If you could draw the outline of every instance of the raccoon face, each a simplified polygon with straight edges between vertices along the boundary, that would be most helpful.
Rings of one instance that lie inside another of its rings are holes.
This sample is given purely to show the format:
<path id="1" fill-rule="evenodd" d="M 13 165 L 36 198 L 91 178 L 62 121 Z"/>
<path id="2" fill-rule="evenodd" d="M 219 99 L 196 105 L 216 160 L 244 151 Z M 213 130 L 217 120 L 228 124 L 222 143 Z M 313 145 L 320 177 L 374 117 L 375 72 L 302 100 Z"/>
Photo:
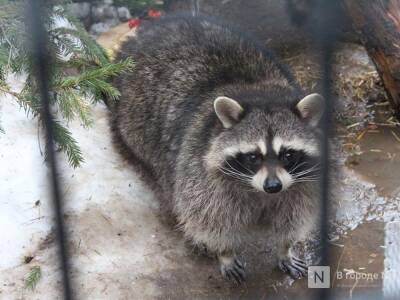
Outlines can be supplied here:
<path id="1" fill-rule="evenodd" d="M 268 193 L 276 193 L 286 190 L 292 185 L 308 182 L 317 181 L 319 173 L 319 160 L 318 139 L 315 128 L 322 113 L 323 99 L 319 94 L 313 94 L 301 99 L 294 108 L 280 106 L 267 109 L 260 108 L 245 109 L 236 101 L 226 97 L 218 97 L 214 103 L 215 112 L 225 129 L 215 140 L 205 159 L 207 167 L 217 172 L 228 179 L 234 180 L 254 189 Z"/>

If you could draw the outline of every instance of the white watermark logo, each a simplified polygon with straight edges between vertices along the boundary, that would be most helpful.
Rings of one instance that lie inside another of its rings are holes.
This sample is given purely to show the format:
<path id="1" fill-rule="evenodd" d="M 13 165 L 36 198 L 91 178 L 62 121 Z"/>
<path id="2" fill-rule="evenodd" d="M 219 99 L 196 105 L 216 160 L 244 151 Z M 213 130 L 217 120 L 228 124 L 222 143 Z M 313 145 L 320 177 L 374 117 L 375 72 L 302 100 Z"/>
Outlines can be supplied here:
<path id="1" fill-rule="evenodd" d="M 330 288 L 330 267 L 328 266 L 309 266 L 308 269 L 308 288 Z"/>

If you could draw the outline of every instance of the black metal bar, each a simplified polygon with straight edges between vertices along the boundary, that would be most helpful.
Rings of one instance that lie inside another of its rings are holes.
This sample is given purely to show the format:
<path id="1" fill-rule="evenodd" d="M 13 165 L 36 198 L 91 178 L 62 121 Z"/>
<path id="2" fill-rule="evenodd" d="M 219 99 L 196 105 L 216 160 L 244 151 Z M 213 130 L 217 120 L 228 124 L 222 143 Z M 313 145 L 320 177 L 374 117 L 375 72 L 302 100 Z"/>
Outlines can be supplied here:
<path id="1" fill-rule="evenodd" d="M 341 22 L 340 7 L 339 1 L 318 0 L 313 2 L 314 6 L 313 11 L 309 11 L 307 15 L 300 14 L 296 9 L 293 0 L 286 0 L 287 8 L 293 24 L 299 26 L 304 23 L 304 19 L 312 13 L 315 14 L 317 22 L 313 36 L 315 41 L 315 49 L 320 57 L 320 65 L 322 76 L 321 84 L 322 88 L 322 94 L 325 100 L 325 109 L 321 121 L 321 135 L 320 139 L 321 163 L 320 193 L 321 205 L 319 230 L 320 228 L 320 241 L 319 256 L 321 259 L 320 266 L 330 266 L 330 260 L 328 246 L 328 239 L 330 207 L 330 152 L 329 141 L 332 134 L 332 118 L 334 106 L 334 98 L 332 95 L 332 59 L 338 36 Z M 330 299 L 332 294 L 330 289 L 322 289 L 316 295 L 318 299 Z"/>
<path id="2" fill-rule="evenodd" d="M 317 44 L 317 49 L 321 52 L 322 90 L 322 94 L 325 99 L 325 109 L 321 121 L 321 137 L 320 141 L 321 161 L 321 173 L 320 184 L 321 200 L 320 223 L 320 230 L 321 244 L 320 253 L 321 261 L 320 265 L 325 266 L 330 266 L 330 261 L 328 247 L 328 230 L 329 226 L 328 222 L 330 213 L 330 152 L 329 141 L 332 134 L 332 118 L 334 106 L 334 98 L 332 94 L 332 61 L 333 53 L 337 40 L 340 21 L 339 6 L 338 1 L 319 0 L 316 4 L 314 13 L 316 13 L 318 18 L 315 35 Z M 330 289 L 320 289 L 318 297 L 324 300 L 330 299 L 332 294 Z"/>
<path id="3" fill-rule="evenodd" d="M 64 299 L 72 299 L 72 293 L 71 293 L 68 263 L 68 254 L 66 233 L 62 215 L 62 201 L 60 184 L 58 178 L 58 171 L 54 148 L 53 118 L 50 109 L 50 99 L 48 83 L 50 79 L 49 65 L 51 57 L 48 51 L 47 42 L 47 34 L 44 24 L 44 14 L 42 9 L 44 6 L 44 0 L 32 0 L 27 2 L 26 17 L 29 25 L 27 29 L 32 42 L 32 58 L 35 69 L 36 79 L 40 93 L 42 106 L 41 119 L 45 127 L 46 137 L 47 161 L 51 172 L 49 180 L 51 188 L 51 194 L 53 202 L 53 206 L 56 222 L 56 229 L 58 248 L 62 274 L 63 291 Z"/>

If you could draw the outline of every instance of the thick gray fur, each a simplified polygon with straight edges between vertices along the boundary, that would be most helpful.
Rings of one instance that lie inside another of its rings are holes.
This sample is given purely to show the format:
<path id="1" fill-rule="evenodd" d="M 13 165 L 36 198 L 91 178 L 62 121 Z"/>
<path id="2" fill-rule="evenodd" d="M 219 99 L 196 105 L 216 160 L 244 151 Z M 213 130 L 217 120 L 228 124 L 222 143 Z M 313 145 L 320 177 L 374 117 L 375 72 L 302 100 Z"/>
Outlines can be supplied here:
<path id="1" fill-rule="evenodd" d="M 138 171 L 155 192 L 162 205 L 172 213 L 185 237 L 195 244 L 206 245 L 209 251 L 229 257 L 251 237 L 252 232 L 273 228 L 276 242 L 279 246 L 281 261 L 290 260 L 289 249 L 295 241 L 309 232 L 311 220 L 316 218 L 317 183 L 309 182 L 295 184 L 287 190 L 276 194 L 269 194 L 257 191 L 230 178 L 208 164 L 207 159 L 225 148 L 246 140 L 278 134 L 287 138 L 300 137 L 313 142 L 317 141 L 317 133 L 299 115 L 295 108 L 296 103 L 304 96 L 293 81 L 289 72 L 261 47 L 229 28 L 202 17 L 178 16 L 147 23 L 139 29 L 137 36 L 124 43 L 117 59 L 132 57 L 136 63 L 134 70 L 115 79 L 115 84 L 122 94 L 120 101 L 112 106 L 111 121 L 114 137 L 124 155 L 130 158 Z M 224 129 L 213 108 L 213 102 L 219 96 L 225 96 L 236 100 L 243 107 L 245 112 L 240 122 L 229 129 Z"/>

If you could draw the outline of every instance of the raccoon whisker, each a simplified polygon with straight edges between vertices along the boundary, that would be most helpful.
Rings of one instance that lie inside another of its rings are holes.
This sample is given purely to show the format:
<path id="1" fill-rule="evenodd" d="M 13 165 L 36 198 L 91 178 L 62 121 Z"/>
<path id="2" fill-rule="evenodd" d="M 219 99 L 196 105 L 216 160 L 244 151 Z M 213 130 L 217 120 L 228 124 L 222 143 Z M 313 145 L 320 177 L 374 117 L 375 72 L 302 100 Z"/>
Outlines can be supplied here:
<path id="1" fill-rule="evenodd" d="M 254 172 L 253 172 L 244 166 L 236 159 L 234 160 L 237 161 L 239 164 L 253 175 L 254 175 Z M 234 169 L 229 162 L 225 159 L 224 159 L 226 163 L 227 163 L 230 168 Z M 250 178 L 251 178 L 251 176 L 247 176 Z M 245 176 L 247 175 L 242 174 Z"/>
<path id="2" fill-rule="evenodd" d="M 224 169 L 224 170 L 238 175 L 244 178 L 252 179 L 252 176 L 247 175 L 242 173 L 237 172 L 231 165 L 227 162 L 230 167 L 230 169 L 225 168 L 223 167 L 219 167 L 223 169 Z"/>
<path id="3" fill-rule="evenodd" d="M 298 178 L 294 179 L 297 181 L 298 180 L 305 180 L 309 179 L 316 180 L 320 178 L 317 176 L 307 176 L 305 177 Z"/>
<path id="4" fill-rule="evenodd" d="M 252 177 L 249 177 L 245 175 L 235 172 L 231 172 L 231 171 L 226 170 L 224 171 L 230 174 L 228 175 L 231 175 L 235 176 L 239 178 L 246 179 L 250 181 L 251 181 Z"/>
<path id="5" fill-rule="evenodd" d="M 307 169 L 297 173 L 295 172 L 294 172 L 300 165 L 305 164 L 305 162 L 300 164 L 299 164 L 295 166 L 295 168 L 290 170 L 289 173 L 290 174 L 296 177 L 302 176 L 313 171 L 317 170 L 317 169 L 319 166 L 319 164 L 316 164 Z"/>
<path id="6" fill-rule="evenodd" d="M 303 177 L 305 178 L 295 179 L 294 181 L 295 183 L 302 182 L 314 181 L 318 181 L 320 179 L 317 177 Z"/>
<path id="7" fill-rule="evenodd" d="M 300 177 L 304 179 L 307 178 L 319 178 L 319 175 L 315 174 L 309 174 L 306 176 L 305 176 Z"/>
<path id="8" fill-rule="evenodd" d="M 303 176 L 312 172 L 319 170 L 319 164 L 317 164 L 311 167 L 310 168 L 298 173 L 292 174 L 297 177 Z"/>
<path id="9" fill-rule="evenodd" d="M 319 167 L 321 165 L 318 163 L 313 165 L 307 169 L 302 171 L 303 172 L 314 169 Z"/>
<path id="10" fill-rule="evenodd" d="M 292 169 L 288 171 L 289 174 L 293 174 L 293 172 L 301 166 L 307 163 L 305 162 L 301 162 L 303 163 L 296 164 Z"/>
<path id="11" fill-rule="evenodd" d="M 227 175 L 240 179 L 250 179 L 239 173 L 231 171 L 232 170 L 221 168 L 219 168 L 220 171 Z"/>
<path id="12" fill-rule="evenodd" d="M 294 184 L 299 183 L 315 182 L 319 181 L 317 180 L 307 180 L 305 181 L 295 181 Z"/>
<path id="13" fill-rule="evenodd" d="M 293 183 L 303 183 L 317 182 L 317 180 L 310 180 L 308 181 L 299 181 L 297 182 L 297 181 Z"/>
<path id="14" fill-rule="evenodd" d="M 312 174 L 313 171 L 315 171 L 316 170 L 312 170 L 312 171 L 310 171 L 301 175 L 295 174 L 294 178 L 294 182 L 298 182 L 308 180 L 312 180 L 316 181 L 319 180 L 320 177 L 316 174 Z"/>
<path id="15" fill-rule="evenodd" d="M 233 175 L 237 173 L 227 172 L 223 168 L 219 167 L 219 170 L 224 174 L 233 178 L 237 180 L 246 186 L 250 187 L 252 189 L 244 189 L 244 191 L 249 192 L 254 192 L 252 193 L 258 192 L 250 183 L 250 181 L 243 177 L 239 175 Z M 237 174 L 239 174 L 238 172 Z"/>
<path id="16" fill-rule="evenodd" d="M 235 172 L 233 172 L 227 169 L 219 167 L 218 169 L 224 174 L 231 177 L 243 182 L 244 183 L 248 184 L 251 177 L 247 177 L 242 174 Z"/>
<path id="17" fill-rule="evenodd" d="M 299 174 L 294 174 L 293 173 L 294 177 L 298 178 L 303 177 L 306 175 L 312 175 L 312 173 L 318 171 L 318 169 L 314 169 L 312 170 L 308 170 L 307 172 L 297 173 Z"/>
<path id="18" fill-rule="evenodd" d="M 251 172 L 249 173 L 253 175 L 256 173 L 252 171 L 245 166 L 241 163 L 240 162 L 240 161 L 235 158 L 234 158 L 237 163 L 248 171 Z M 229 165 L 230 165 L 226 160 L 225 160 L 228 164 Z"/>
<path id="19" fill-rule="evenodd" d="M 297 177 L 295 177 L 296 181 L 298 179 L 318 179 L 319 177 L 318 175 L 314 174 L 309 174 L 309 175 Z"/>
<path id="20" fill-rule="evenodd" d="M 235 175 L 232 173 L 220 170 L 222 173 L 228 176 L 239 180 L 243 180 L 244 179 L 239 176 Z"/>

